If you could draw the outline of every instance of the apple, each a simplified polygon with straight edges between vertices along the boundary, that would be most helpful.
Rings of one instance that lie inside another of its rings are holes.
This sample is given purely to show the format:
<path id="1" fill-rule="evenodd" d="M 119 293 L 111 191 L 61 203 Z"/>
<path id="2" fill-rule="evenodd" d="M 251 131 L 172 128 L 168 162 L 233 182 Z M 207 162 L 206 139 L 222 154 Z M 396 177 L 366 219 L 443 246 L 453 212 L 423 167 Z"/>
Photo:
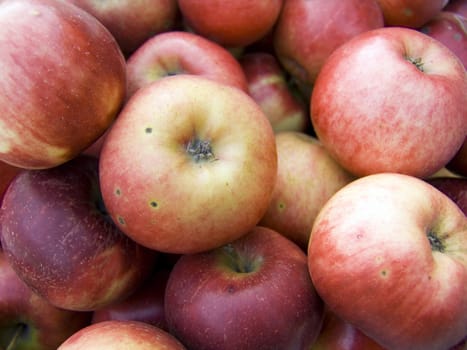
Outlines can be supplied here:
<path id="1" fill-rule="evenodd" d="M 464 67 L 456 55 L 437 40 L 414 29 L 398 27 L 386 27 L 362 33 L 341 46 L 328 58 L 316 81 L 311 98 L 311 117 L 314 130 L 318 138 L 338 162 L 351 173 L 360 176 L 381 172 L 396 172 L 423 178 L 431 175 L 446 165 L 462 145 L 467 133 L 467 116 L 465 109 L 467 98 L 467 77 Z"/>
<path id="2" fill-rule="evenodd" d="M 125 60 L 120 49 L 113 36 L 96 18 L 72 4 L 51 0 L 6 0 L 0 2 L 0 61 L 2 65 L 2 78 L 0 84 L 0 160 L 18 167 L 36 169 L 53 167 L 64 163 L 73 158 L 90 145 L 104 132 L 114 119 L 123 102 L 126 88 Z"/>
<path id="3" fill-rule="evenodd" d="M 241 237 L 257 224 L 269 205 L 276 178 L 277 168 L 277 158 L 274 133 L 270 123 L 256 102 L 245 91 L 195 75 L 175 75 L 154 82 L 141 88 L 130 98 L 106 137 L 100 156 L 100 181 L 103 199 L 109 214 L 120 229 L 139 244 L 160 252 L 179 254 L 193 253 L 215 248 Z"/>
<path id="4" fill-rule="evenodd" d="M 1 205 L 2 198 L 5 191 L 9 184 L 12 180 L 22 169 L 11 165 L 2 161 L 0 161 L 0 203 Z"/>
<path id="5" fill-rule="evenodd" d="M 462 16 L 453 12 L 442 11 L 419 29 L 422 32 L 438 40 L 446 46 L 457 55 L 465 67 L 467 67 L 467 17 Z"/>
<path id="6" fill-rule="evenodd" d="M 0 250 L 0 349 L 17 350 L 23 349 L 32 350 L 55 350 L 66 339 L 77 331 L 90 323 L 91 313 L 69 311 L 55 307 L 32 291 L 18 276 L 11 266 L 4 253 Z"/>
<path id="7" fill-rule="evenodd" d="M 426 181 L 433 186 L 445 194 L 455 202 L 464 213 L 467 216 L 467 178 L 463 177 L 453 177 L 441 176 L 427 179 Z"/>
<path id="8" fill-rule="evenodd" d="M 409 350 L 446 350 L 458 343 L 466 336 L 467 322 L 467 218 L 458 206 L 446 195 L 421 179 L 408 175 L 393 173 L 383 173 L 362 177 L 340 189 L 323 207 L 313 225 L 308 248 L 308 263 L 310 275 L 317 291 L 330 310 L 387 349 Z"/>
<path id="9" fill-rule="evenodd" d="M 258 0 L 254 1 L 248 0 L 222 1 L 178 0 L 179 8 L 184 22 L 188 29 L 209 39 L 227 48 L 241 48 L 253 43 L 263 38 L 274 26 L 279 16 L 283 5 L 287 1 L 281 0 Z"/>
<path id="10" fill-rule="evenodd" d="M 169 333 L 159 328 L 143 322 L 133 321 L 123 321 L 111 320 L 92 324 L 79 330 L 59 346 L 57 350 L 126 350 L 130 349 L 135 350 L 184 350 L 186 349 L 182 343 Z"/>
<path id="11" fill-rule="evenodd" d="M 177 0 L 141 0 L 137 1 L 131 0 L 107 1 L 95 0 L 61 0 L 70 2 L 79 7 L 85 10 L 97 18 L 110 32 L 115 38 L 125 56 L 128 56 L 147 40 L 156 34 L 169 31 L 174 29 L 177 22 L 177 18 L 179 14 Z"/>
<path id="12" fill-rule="evenodd" d="M 247 80 L 240 64 L 228 50 L 216 43 L 196 34 L 182 31 L 172 31 L 156 35 L 144 43 L 127 60 L 127 76 L 128 82 L 127 99 L 133 95 L 135 91 L 141 87 L 164 77 L 180 74 L 190 74 L 197 75 L 236 87 L 248 92 L 248 85 Z"/>
<path id="13" fill-rule="evenodd" d="M 443 9 L 446 11 L 454 12 L 463 16 L 467 18 L 467 1 L 465 0 L 450 0 L 447 4 Z"/>
<path id="14" fill-rule="evenodd" d="M 350 174 L 339 165 L 316 138 L 302 132 L 285 131 L 276 134 L 276 146 L 278 157 L 278 167 L 277 178 L 272 198 L 267 211 L 260 221 L 261 225 L 275 230 L 298 244 L 302 249 L 306 250 L 313 222 L 321 208 L 336 191 L 353 180 L 354 176 Z"/>
<path id="15" fill-rule="evenodd" d="M 164 304 L 165 289 L 171 270 L 167 268 L 158 268 L 137 290 L 124 300 L 108 305 L 93 312 L 92 323 L 101 322 L 111 320 L 120 320 L 124 321 L 128 320 L 144 322 L 158 327 L 165 330 L 167 329 L 165 317 Z"/>
<path id="16" fill-rule="evenodd" d="M 451 171 L 459 175 L 467 177 L 467 138 L 466 138 L 457 152 L 446 165 L 446 168 Z"/>
<path id="17" fill-rule="evenodd" d="M 330 310 L 326 309 L 325 311 L 323 325 L 320 333 L 315 343 L 311 346 L 310 350 L 385 350 L 384 348 L 352 325 L 340 318 Z"/>
<path id="18" fill-rule="evenodd" d="M 304 100 L 296 93 L 292 90 L 287 81 L 286 73 L 279 63 L 277 59 L 273 54 L 264 52 L 252 52 L 243 55 L 238 59 L 244 72 L 248 83 L 248 92 L 259 105 L 270 121 L 275 132 L 284 131 L 295 131 L 306 132 L 309 119 L 308 111 L 308 107 Z"/>
<path id="19" fill-rule="evenodd" d="M 318 73 L 328 56 L 339 46 L 357 34 L 368 30 L 382 27 L 384 23 L 381 10 L 374 0 L 330 0 L 326 1 L 318 0 L 297 0 L 293 1 L 285 1 L 284 5 L 276 25 L 273 39 L 276 56 L 285 69 L 296 81 L 303 93 L 308 97 Z"/>
<path id="20" fill-rule="evenodd" d="M 165 306 L 166 317 L 169 331 L 190 349 L 256 350 L 267 349 L 309 349 L 316 339 L 321 328 L 324 307 L 311 282 L 308 271 L 306 254 L 294 243 L 275 231 L 264 227 L 256 226 L 247 234 L 235 241 L 210 251 L 181 256 L 173 268 L 166 287 Z"/>
<path id="21" fill-rule="evenodd" d="M 98 182 L 98 162 L 97 158 L 80 156 L 57 167 L 39 170 L 24 170 L 15 177 L 5 193 L 0 212 L 1 218 L 1 241 L 4 251 L 12 266 L 22 280 L 38 294 L 55 306 L 70 310 L 83 311 L 91 311 L 122 299 L 131 294 L 150 273 L 156 254 L 132 241 L 117 228 L 109 218 L 103 205 Z"/>
<path id="22" fill-rule="evenodd" d="M 422 26 L 434 17 L 448 4 L 449 0 L 376 0 L 381 7 L 383 13 L 386 26 L 402 26 L 416 29 Z"/>

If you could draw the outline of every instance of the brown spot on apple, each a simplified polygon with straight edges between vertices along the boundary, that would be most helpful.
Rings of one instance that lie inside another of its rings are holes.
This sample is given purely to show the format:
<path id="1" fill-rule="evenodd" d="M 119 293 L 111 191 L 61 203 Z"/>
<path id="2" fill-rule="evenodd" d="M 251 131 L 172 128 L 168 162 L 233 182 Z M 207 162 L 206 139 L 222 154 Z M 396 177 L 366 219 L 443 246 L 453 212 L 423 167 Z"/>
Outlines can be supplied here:
<path id="1" fill-rule="evenodd" d="M 119 224 L 123 225 L 127 224 L 126 223 L 123 217 L 121 216 L 117 216 L 117 221 L 118 219 Z"/>
<path id="2" fill-rule="evenodd" d="M 145 133 L 148 134 L 152 133 L 152 129 L 153 131 L 152 127 L 146 127 L 145 129 Z"/>
<path id="3" fill-rule="evenodd" d="M 158 208 L 159 204 L 158 206 L 158 202 L 153 200 L 153 201 L 150 202 L 150 206 L 153 208 Z"/>
<path id="4" fill-rule="evenodd" d="M 279 201 L 281 202 L 278 202 L 278 209 L 279 211 L 283 211 L 286 207 L 285 203 L 283 201 Z"/>
<path id="5" fill-rule="evenodd" d="M 118 188 L 115 190 L 115 194 L 118 196 L 122 195 L 121 194 L 121 192 L 120 188 Z"/>

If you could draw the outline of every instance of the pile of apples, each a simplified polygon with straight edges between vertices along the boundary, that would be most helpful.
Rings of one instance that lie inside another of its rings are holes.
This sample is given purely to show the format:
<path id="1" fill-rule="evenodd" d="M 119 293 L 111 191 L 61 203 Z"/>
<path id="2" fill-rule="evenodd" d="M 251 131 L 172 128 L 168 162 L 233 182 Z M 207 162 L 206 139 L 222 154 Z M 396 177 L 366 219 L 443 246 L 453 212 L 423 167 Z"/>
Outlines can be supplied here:
<path id="1" fill-rule="evenodd" d="M 148 349 L 233 350 L 366 350 L 465 350 L 467 338 L 467 32 L 467 0 L 117 0 L 2 0 L 0 8 L 0 350 Z"/>

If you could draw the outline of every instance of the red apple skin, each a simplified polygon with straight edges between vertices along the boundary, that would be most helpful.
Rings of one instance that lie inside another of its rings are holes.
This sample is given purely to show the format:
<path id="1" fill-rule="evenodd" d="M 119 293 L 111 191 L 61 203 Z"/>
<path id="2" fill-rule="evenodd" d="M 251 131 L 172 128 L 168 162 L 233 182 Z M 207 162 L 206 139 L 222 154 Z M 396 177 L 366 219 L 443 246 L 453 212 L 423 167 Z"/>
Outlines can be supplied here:
<path id="1" fill-rule="evenodd" d="M 316 82 L 311 99 L 311 117 L 313 126 L 318 138 L 338 162 L 351 173 L 360 176 L 381 172 L 398 172 L 422 178 L 426 178 L 445 166 L 463 144 L 467 130 L 467 115 L 465 111 L 467 96 L 467 77 L 463 66 L 458 57 L 438 41 L 414 29 L 391 27 L 386 27 L 361 34 L 340 47 L 329 57 Z"/>
<path id="2" fill-rule="evenodd" d="M 81 9 L 68 3 L 50 0 L 7 0 L 0 3 L 0 58 L 4 78 L 0 83 L 0 160 L 21 168 L 47 168 L 61 164 L 73 158 L 90 145 L 105 131 L 115 117 L 123 102 L 126 88 L 125 60 L 114 38 L 97 19 Z M 41 43 L 40 49 L 30 50 L 37 47 Z"/>
<path id="3" fill-rule="evenodd" d="M 336 191 L 352 181 L 354 177 L 339 165 L 316 138 L 301 132 L 281 132 L 276 134 L 276 146 L 278 157 L 278 170 L 276 182 L 272 198 L 268 210 L 260 221 L 260 225 L 268 227 L 282 234 L 293 241 L 306 251 L 313 222 L 321 208 Z"/>
<path id="4" fill-rule="evenodd" d="M 323 1 L 319 0 L 297 0 L 293 1 L 285 1 L 282 11 L 276 25 L 274 35 L 274 46 L 277 57 L 283 66 L 297 81 L 307 96 L 325 60 L 336 48 L 357 34 L 368 30 L 382 27 L 384 23 L 381 11 L 375 0 L 350 0 L 346 1 L 336 0 Z"/>
<path id="5" fill-rule="evenodd" d="M 447 169 L 457 174 L 462 176 L 467 177 L 467 138 L 466 138 L 463 143 L 461 147 L 454 156 L 448 163 L 446 166 Z"/>
<path id="6" fill-rule="evenodd" d="M 0 213 L 2 222 L 1 243 L 6 255 L 19 276 L 28 286 L 55 306 L 70 310 L 91 311 L 129 296 L 150 273 L 156 254 L 132 241 L 113 224 L 102 207 L 98 182 L 98 159 L 90 157 L 78 157 L 68 162 L 54 168 L 39 170 L 24 170 L 15 177 L 5 193 Z"/>
<path id="7" fill-rule="evenodd" d="M 467 18 L 467 1 L 465 0 L 450 0 L 446 6 L 444 8 L 445 12 L 446 11 L 454 12 Z"/>
<path id="8" fill-rule="evenodd" d="M 248 84 L 244 73 L 239 63 L 227 49 L 197 34 L 180 31 L 172 31 L 154 36 L 137 49 L 127 60 L 127 77 L 128 81 L 127 98 L 133 95 L 136 90 L 152 82 L 167 76 L 182 74 L 190 74 L 197 75 L 236 87 L 246 92 L 248 91 Z"/>
<path id="9" fill-rule="evenodd" d="M 317 295 L 309 278 L 305 253 L 295 244 L 275 231 L 262 227 L 255 227 L 252 231 L 238 240 L 227 245 L 208 252 L 181 256 L 172 270 L 166 289 L 165 306 L 169 330 L 189 348 L 202 350 L 215 349 L 233 350 L 290 349 L 309 349 L 320 331 L 323 317 L 323 304 Z"/>
<path id="10" fill-rule="evenodd" d="M 432 185 L 445 194 L 455 202 L 464 213 L 467 216 L 467 178 L 461 177 L 436 177 L 425 180 Z"/>
<path id="11" fill-rule="evenodd" d="M 309 350 L 385 350 L 384 348 L 352 325 L 338 317 L 335 313 L 327 309 L 326 308 L 322 329 L 316 341 Z"/>
<path id="12" fill-rule="evenodd" d="M 280 14 L 284 1 L 282 0 L 258 0 L 254 1 L 246 0 L 227 1 L 218 0 L 210 1 L 188 0 L 179 0 L 178 3 L 185 25 L 193 31 L 225 47 L 234 48 L 246 46 L 263 38 L 273 28 Z"/>
<path id="13" fill-rule="evenodd" d="M 22 169 L 11 165 L 7 163 L 0 161 L 0 205 L 4 193 L 9 184 L 12 180 Z"/>
<path id="14" fill-rule="evenodd" d="M 133 321 L 123 321 L 111 320 L 92 324 L 83 328 L 71 336 L 57 348 L 60 350 L 126 350 L 130 349 L 135 350 L 187 350 L 182 343 L 169 333 L 161 329 L 143 322 Z"/>
<path id="15" fill-rule="evenodd" d="M 467 18 L 453 12 L 442 11 L 418 30 L 438 40 L 446 46 L 457 55 L 465 67 L 467 67 Z"/>
<path id="16" fill-rule="evenodd" d="M 107 135 L 100 156 L 100 180 L 103 198 L 108 212 L 120 229 L 134 240 L 142 245 L 160 252 L 180 254 L 193 253 L 215 248 L 240 237 L 257 224 L 269 205 L 277 173 L 277 158 L 274 133 L 268 119 L 254 100 L 246 93 L 236 88 L 194 75 L 178 75 L 158 80 L 140 89 L 131 97 Z"/>
<path id="17" fill-rule="evenodd" d="M 0 250 L 0 345 L 1 349 L 55 350 L 63 341 L 80 329 L 90 324 L 91 313 L 69 311 L 55 307 L 32 291 L 18 276 L 11 266 L 4 253 Z M 19 334 L 14 346 L 8 347 L 15 332 L 23 325 L 22 330 Z"/>
<path id="18" fill-rule="evenodd" d="M 178 14 L 178 6 L 176 0 L 142 0 L 137 1 L 131 0 L 109 1 L 103 2 L 99 0 L 64 0 L 74 4 L 88 12 L 97 18 L 110 32 L 115 38 L 125 56 L 128 56 L 147 40 L 154 35 L 174 29 L 176 24 Z"/>
<path id="19" fill-rule="evenodd" d="M 466 336 L 467 324 L 467 218 L 457 205 L 447 196 L 421 179 L 401 174 L 387 173 L 367 176 L 356 180 L 340 190 L 326 203 L 315 221 L 311 235 L 308 250 L 308 262 L 310 274 L 317 291 L 330 310 L 387 349 L 409 350 L 443 350 L 451 348 Z"/>
<path id="20" fill-rule="evenodd" d="M 268 118 L 275 132 L 286 131 L 295 131 L 306 132 L 309 119 L 308 111 L 308 107 L 298 94 L 294 92 L 287 82 L 285 72 L 274 55 L 270 53 L 258 52 L 243 54 L 239 60 L 246 77 L 248 84 L 248 92 L 259 105 Z"/>
<path id="21" fill-rule="evenodd" d="M 165 330 L 167 330 L 164 307 L 164 301 L 165 289 L 170 273 L 170 269 L 157 269 L 149 279 L 127 298 L 119 302 L 108 305 L 93 312 L 92 323 L 102 322 L 110 320 L 133 321 L 138 321 L 147 323 Z"/>
<path id="22" fill-rule="evenodd" d="M 448 3 L 449 0 L 376 0 L 381 7 L 385 22 L 385 26 L 402 26 L 415 29 L 422 26 L 437 15 Z"/>

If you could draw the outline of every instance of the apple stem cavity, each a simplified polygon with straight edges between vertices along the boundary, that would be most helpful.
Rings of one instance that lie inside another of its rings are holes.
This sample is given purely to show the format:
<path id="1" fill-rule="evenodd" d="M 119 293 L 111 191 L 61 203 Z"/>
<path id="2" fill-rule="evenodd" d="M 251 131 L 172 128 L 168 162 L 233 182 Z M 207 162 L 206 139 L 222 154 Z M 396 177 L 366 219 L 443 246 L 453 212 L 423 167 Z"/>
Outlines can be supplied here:
<path id="1" fill-rule="evenodd" d="M 414 58 L 412 57 L 407 56 L 406 58 L 411 64 L 415 65 L 416 68 L 422 72 L 424 72 L 423 62 L 421 57 Z"/>
<path id="2" fill-rule="evenodd" d="M 211 144 L 209 140 L 202 140 L 195 138 L 189 141 L 186 147 L 186 151 L 192 158 L 196 163 L 203 161 L 212 161 L 216 159 L 212 151 Z"/>
<path id="3" fill-rule="evenodd" d="M 226 264 L 233 270 L 238 273 L 247 274 L 255 271 L 260 263 L 259 259 L 254 259 L 252 260 L 241 255 L 238 252 L 231 244 L 224 245 L 222 250 L 226 259 Z"/>
<path id="4" fill-rule="evenodd" d="M 8 347 L 4 350 L 13 350 L 16 348 L 17 342 L 19 338 L 26 328 L 28 326 L 24 325 L 26 324 L 20 323 L 16 325 L 13 335 L 7 346 Z"/>
<path id="5" fill-rule="evenodd" d="M 430 231 L 427 235 L 427 237 L 431 246 L 432 251 L 444 252 L 445 248 L 445 247 L 442 242 L 439 238 L 434 232 Z"/>

